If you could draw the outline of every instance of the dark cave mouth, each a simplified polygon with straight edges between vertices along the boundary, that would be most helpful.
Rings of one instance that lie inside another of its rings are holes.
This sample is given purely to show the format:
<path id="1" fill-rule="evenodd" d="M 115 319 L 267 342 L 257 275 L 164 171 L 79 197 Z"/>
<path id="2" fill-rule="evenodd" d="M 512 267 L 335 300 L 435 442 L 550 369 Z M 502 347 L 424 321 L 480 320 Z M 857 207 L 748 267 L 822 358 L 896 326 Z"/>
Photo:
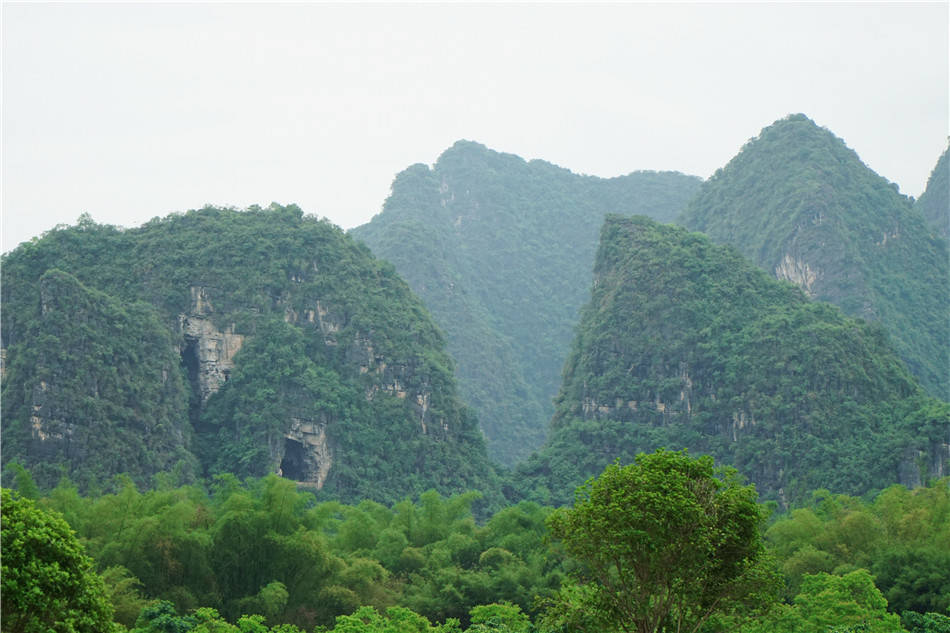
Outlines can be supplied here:
<path id="1" fill-rule="evenodd" d="M 296 440 L 289 438 L 285 438 L 285 446 L 284 455 L 280 465 L 280 472 L 282 477 L 296 481 L 306 481 L 307 469 L 305 463 L 306 456 L 304 447 L 302 443 Z"/>

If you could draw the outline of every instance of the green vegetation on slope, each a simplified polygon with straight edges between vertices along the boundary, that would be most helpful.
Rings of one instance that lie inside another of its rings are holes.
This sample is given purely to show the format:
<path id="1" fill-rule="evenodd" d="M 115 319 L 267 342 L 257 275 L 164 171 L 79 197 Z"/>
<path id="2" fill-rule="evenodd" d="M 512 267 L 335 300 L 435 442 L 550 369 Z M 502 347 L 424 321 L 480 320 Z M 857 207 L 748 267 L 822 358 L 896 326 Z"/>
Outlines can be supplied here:
<path id="1" fill-rule="evenodd" d="M 113 612 L 101 579 L 92 570 L 93 563 L 84 553 L 74 533 L 61 517 L 37 507 L 34 502 L 3 489 L 0 500 L 2 553 L 2 572 L 0 576 L 0 602 L 3 614 L 2 629 L 5 633 L 108 633 L 115 628 L 112 622 Z"/>
<path id="2" fill-rule="evenodd" d="M 950 239 L 950 160 L 948 156 L 950 149 L 949 147 L 940 157 L 929 178 L 926 189 L 916 201 L 915 208 L 921 212 L 930 226 L 940 235 L 946 239 Z"/>
<path id="3" fill-rule="evenodd" d="M 899 480 L 913 486 L 931 473 L 947 473 L 947 457 L 941 444 L 950 428 L 950 406 L 924 395 L 890 346 L 881 327 L 845 317 L 834 305 L 809 301 L 797 287 L 771 278 L 730 247 L 714 245 L 706 236 L 641 218 L 609 217 L 604 225 L 590 304 L 583 310 L 546 447 L 519 469 L 528 497 L 547 503 L 566 504 L 571 490 L 618 457 L 627 462 L 638 452 L 664 447 L 710 454 L 748 476 L 767 500 L 793 501 L 821 486 L 857 495 Z"/>
<path id="4" fill-rule="evenodd" d="M 260 476 L 279 469 L 334 498 L 390 501 L 434 487 L 445 493 L 481 488 L 492 506 L 500 500 L 498 483 L 475 419 L 456 394 L 452 362 L 428 313 L 389 264 L 375 260 L 367 249 L 327 222 L 306 216 L 295 206 L 243 211 L 209 208 L 153 220 L 139 228 L 123 231 L 82 218 L 76 227 L 58 228 L 6 255 L 3 261 L 3 344 L 9 369 L 3 380 L 3 460 L 19 459 L 45 488 L 55 484 L 63 470 L 84 487 L 107 484 L 113 474 L 127 472 L 142 486 L 180 460 L 179 481 L 194 476 L 194 453 L 202 460 L 199 474 L 232 473 Z"/>
<path id="5" fill-rule="evenodd" d="M 606 213 L 645 214 L 665 222 L 673 219 L 699 187 L 700 179 L 676 173 L 638 172 L 610 179 L 578 175 L 542 161 L 525 161 L 517 156 L 494 152 L 477 143 L 460 141 L 444 153 L 433 167 L 414 165 L 397 176 L 383 211 L 368 224 L 353 230 L 351 234 L 367 243 L 378 256 L 389 260 L 426 304 L 447 337 L 449 351 L 457 361 L 460 393 L 476 410 L 487 439 L 490 455 L 510 466 L 541 445 L 579 309 L 588 291 L 598 229 Z"/>
<path id="6" fill-rule="evenodd" d="M 871 171 L 843 141 L 802 115 L 792 115 L 766 128 L 702 186 L 680 220 L 687 228 L 704 232 L 716 242 L 730 244 L 775 276 L 795 282 L 814 298 L 837 304 L 848 314 L 881 323 L 888 330 L 901 357 L 931 395 L 950 399 L 950 261 L 946 241 L 935 235 L 897 187 Z"/>
<path id="7" fill-rule="evenodd" d="M 143 481 L 156 472 L 178 470 L 182 477 L 193 480 L 199 469 L 190 451 L 191 429 L 187 417 L 188 394 L 179 369 L 179 357 L 172 333 L 166 329 L 152 306 L 142 302 L 124 303 L 104 293 L 86 287 L 70 274 L 50 268 L 38 279 L 21 305 L 4 300 L 4 316 L 16 309 L 21 311 L 16 318 L 25 324 L 16 336 L 25 343 L 12 348 L 3 387 L 3 461 L 17 459 L 32 466 L 34 477 L 48 485 L 55 483 L 63 473 L 69 473 L 84 487 L 95 486 L 120 471 Z M 11 283 L 5 275 L 4 285 Z"/>

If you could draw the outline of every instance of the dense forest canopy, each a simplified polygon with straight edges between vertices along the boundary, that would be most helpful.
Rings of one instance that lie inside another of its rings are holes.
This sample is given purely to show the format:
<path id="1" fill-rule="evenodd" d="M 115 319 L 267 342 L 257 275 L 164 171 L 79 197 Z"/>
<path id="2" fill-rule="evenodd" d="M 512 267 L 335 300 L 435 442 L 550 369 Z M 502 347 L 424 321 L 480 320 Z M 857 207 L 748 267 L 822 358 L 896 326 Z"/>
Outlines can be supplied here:
<path id="1" fill-rule="evenodd" d="M 679 221 L 689 228 L 707 233 L 715 242 L 731 244 L 771 274 L 795 282 L 813 298 L 837 304 L 847 314 L 880 323 L 889 332 L 900 355 L 928 392 L 945 400 L 950 398 L 950 256 L 946 239 L 934 233 L 909 199 L 898 192 L 896 186 L 870 170 L 844 142 L 803 115 L 791 115 L 762 130 L 723 168 L 706 181 Z M 934 213 L 947 214 L 945 179 L 942 191 L 938 182 L 946 174 L 937 167 L 933 194 Z"/>
<path id="2" fill-rule="evenodd" d="M 33 550 L 14 550 L 8 539 L 21 539 L 20 523 L 9 522 L 7 513 L 24 506 L 51 526 L 67 525 L 76 533 L 63 539 L 75 560 L 102 613 L 112 612 L 117 623 L 137 633 L 189 632 L 200 633 L 292 633 L 328 630 L 341 633 L 462 633 L 559 633 L 575 629 L 603 633 L 616 629 L 597 625 L 593 612 L 575 610 L 587 597 L 570 578 L 584 578 L 590 568 L 550 535 L 564 520 L 552 518 L 552 509 L 529 502 L 509 506 L 478 522 L 472 513 L 473 493 L 444 497 L 433 491 L 389 505 L 366 501 L 351 505 L 317 500 L 314 494 L 274 475 L 243 481 L 221 475 L 209 486 L 164 487 L 141 493 L 128 478 L 119 482 L 115 493 L 85 497 L 68 481 L 41 495 L 23 469 L 14 479 L 23 499 L 11 506 L 4 490 L 3 631 L 9 630 L 12 600 L 19 597 L 8 567 Z M 642 532 L 632 529 L 663 518 L 663 513 L 715 502 L 740 526 L 757 525 L 754 533 L 740 530 L 753 548 L 766 547 L 757 572 L 765 582 L 781 581 L 779 602 L 761 592 L 744 592 L 700 629 L 704 633 L 770 633 L 805 632 L 946 633 L 950 624 L 950 580 L 946 572 L 950 547 L 950 479 L 935 480 L 913 491 L 897 484 L 866 500 L 816 489 L 803 504 L 760 524 L 770 507 L 749 505 L 748 488 L 717 468 L 709 480 L 708 461 L 698 460 L 689 478 L 666 477 L 652 466 L 640 477 L 654 491 L 641 512 L 609 525 L 592 521 L 591 529 L 614 530 L 611 540 L 588 541 L 575 534 L 574 548 L 609 555 L 611 547 L 633 556 L 631 564 L 649 564 L 637 555 L 636 544 L 648 540 L 679 542 L 679 535 L 666 530 Z M 704 525 L 716 517 L 707 514 L 689 533 L 691 547 L 703 548 L 728 535 Z M 675 564 L 716 573 L 709 560 L 686 558 Z M 600 512 L 621 511 L 602 495 L 595 497 Z M 706 489 L 727 491 L 717 499 L 704 496 Z M 609 478 L 593 484 L 610 490 Z M 689 485 L 688 481 L 706 481 L 709 486 Z"/>
<path id="3" fill-rule="evenodd" d="M 458 364 L 460 393 L 476 409 L 492 457 L 510 466 L 542 444 L 579 309 L 588 291 L 598 229 L 606 213 L 645 214 L 662 221 L 672 221 L 700 185 L 699 178 L 671 172 L 639 172 L 608 179 L 579 175 L 546 162 L 493 151 L 477 143 L 461 141 L 443 153 L 434 166 L 414 165 L 398 175 L 381 213 L 351 233 L 368 244 L 378 256 L 390 260 L 431 311 L 436 322 L 446 332 L 448 348 Z"/>
<path id="4" fill-rule="evenodd" d="M 183 483 L 218 473 L 261 476 L 278 470 L 337 499 L 390 501 L 433 487 L 444 492 L 480 488 L 493 505 L 499 502 L 499 485 L 475 419 L 456 394 L 453 363 L 445 351 L 442 334 L 396 272 L 332 224 L 304 215 L 299 208 L 274 206 L 243 211 L 207 208 L 151 221 L 138 229 L 121 230 L 82 218 L 75 227 L 59 227 L 3 257 L 3 344 L 6 366 L 3 382 L 3 463 L 16 459 L 33 471 L 40 485 L 52 486 L 65 472 L 86 490 L 106 485 L 116 473 L 127 473 L 140 484 L 149 484 L 154 474 L 169 470 Z"/>

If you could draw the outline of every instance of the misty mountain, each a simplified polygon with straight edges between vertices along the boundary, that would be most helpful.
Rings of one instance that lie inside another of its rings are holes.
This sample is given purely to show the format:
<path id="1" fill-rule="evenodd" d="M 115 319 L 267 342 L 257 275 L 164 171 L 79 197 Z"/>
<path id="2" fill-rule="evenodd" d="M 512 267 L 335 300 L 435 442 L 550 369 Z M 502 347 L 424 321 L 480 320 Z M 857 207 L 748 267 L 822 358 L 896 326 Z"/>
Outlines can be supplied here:
<path id="1" fill-rule="evenodd" d="M 626 464 L 638 453 L 663 447 L 713 455 L 719 463 L 733 466 L 755 483 L 761 496 L 785 503 L 800 501 L 815 487 L 861 495 L 894 482 L 916 485 L 928 477 L 948 475 L 950 405 L 925 395 L 890 345 L 889 336 L 879 325 L 848 317 L 832 304 L 810 300 L 797 286 L 770 277 L 731 247 L 715 245 L 708 237 L 643 217 L 607 217 L 594 271 L 594 286 L 576 332 L 545 448 L 519 467 L 516 480 L 531 498 L 544 503 L 569 504 L 574 488 L 618 458 Z"/>
<path id="2" fill-rule="evenodd" d="M 726 166 L 705 182 L 680 219 L 685 226 L 705 233 L 717 242 L 732 245 L 776 277 L 796 283 L 810 297 L 839 305 L 849 315 L 880 323 L 887 329 L 900 355 L 930 394 L 950 398 L 950 262 L 946 240 L 935 235 L 908 198 L 899 193 L 896 186 L 870 170 L 842 140 L 801 114 L 787 117 L 762 130 Z"/>
<path id="3" fill-rule="evenodd" d="M 948 161 L 949 148 L 940 156 L 929 178 L 926 189 L 916 201 L 915 208 L 920 211 L 932 228 L 945 239 L 950 239 L 950 161 Z"/>
<path id="4" fill-rule="evenodd" d="M 542 444 L 579 309 L 588 293 L 598 229 L 607 213 L 646 214 L 661 221 L 672 221 L 701 184 L 698 178 L 670 172 L 638 172 L 610 179 L 579 175 L 541 160 L 526 161 L 517 156 L 493 151 L 477 143 L 461 141 L 443 153 L 433 167 L 415 164 L 396 176 L 382 212 L 351 234 L 369 245 L 377 256 L 389 260 L 424 302 L 447 337 L 449 352 L 456 358 L 460 393 L 476 410 L 492 456 L 510 466 Z"/>

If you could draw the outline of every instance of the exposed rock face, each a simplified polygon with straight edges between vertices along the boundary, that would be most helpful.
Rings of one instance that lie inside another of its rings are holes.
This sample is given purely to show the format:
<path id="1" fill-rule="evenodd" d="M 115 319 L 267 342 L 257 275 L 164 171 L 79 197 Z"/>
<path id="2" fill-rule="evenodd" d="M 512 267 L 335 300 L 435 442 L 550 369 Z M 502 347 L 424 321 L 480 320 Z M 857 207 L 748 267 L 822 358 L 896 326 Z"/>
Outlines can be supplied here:
<path id="1" fill-rule="evenodd" d="M 235 334 L 233 323 L 223 332 L 217 329 L 208 317 L 212 312 L 213 308 L 204 287 L 191 287 L 192 309 L 190 314 L 183 314 L 179 316 L 180 329 L 184 340 L 184 348 L 180 351 L 189 371 L 189 377 L 197 387 L 202 404 L 227 381 L 234 366 L 233 357 L 240 349 L 244 341 L 243 335 Z"/>
<path id="2" fill-rule="evenodd" d="M 333 456 L 327 438 L 325 421 L 302 420 L 293 418 L 290 429 L 284 436 L 285 441 L 276 460 L 280 465 L 278 473 L 283 477 L 292 479 L 301 484 L 311 485 L 318 490 L 322 489 L 333 464 Z"/>
<path id="3" fill-rule="evenodd" d="M 808 262 L 795 257 L 790 253 L 786 253 L 781 261 L 774 271 L 776 278 L 789 281 L 801 287 L 808 296 L 813 297 L 814 293 L 813 286 L 820 276 L 818 270 L 810 266 Z"/>
<path id="4" fill-rule="evenodd" d="M 945 443 L 934 442 L 928 449 L 924 450 L 910 448 L 904 451 L 899 468 L 899 478 L 898 483 L 910 488 L 923 486 L 928 479 L 939 479 L 945 477 L 949 474 L 947 466 L 950 461 L 950 443 Z"/>

